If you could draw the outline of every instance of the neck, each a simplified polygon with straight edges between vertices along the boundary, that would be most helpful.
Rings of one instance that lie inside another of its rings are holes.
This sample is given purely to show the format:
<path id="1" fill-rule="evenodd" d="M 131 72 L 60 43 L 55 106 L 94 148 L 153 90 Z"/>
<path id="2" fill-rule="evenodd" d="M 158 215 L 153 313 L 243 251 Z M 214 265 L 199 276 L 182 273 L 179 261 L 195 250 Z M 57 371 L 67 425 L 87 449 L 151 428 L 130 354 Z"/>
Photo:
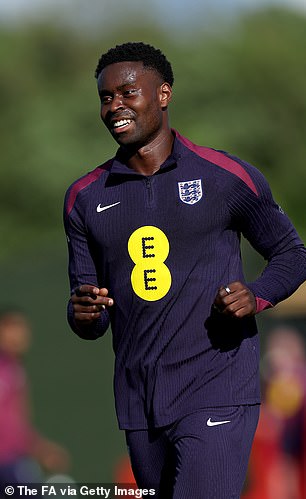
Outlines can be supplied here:
<path id="1" fill-rule="evenodd" d="M 170 128 L 164 130 L 154 139 L 148 144 L 140 148 L 133 152 L 129 151 L 125 151 L 129 156 L 127 163 L 129 167 L 141 174 L 148 176 L 152 175 L 159 170 L 161 165 L 167 158 L 171 154 L 174 138 Z"/>

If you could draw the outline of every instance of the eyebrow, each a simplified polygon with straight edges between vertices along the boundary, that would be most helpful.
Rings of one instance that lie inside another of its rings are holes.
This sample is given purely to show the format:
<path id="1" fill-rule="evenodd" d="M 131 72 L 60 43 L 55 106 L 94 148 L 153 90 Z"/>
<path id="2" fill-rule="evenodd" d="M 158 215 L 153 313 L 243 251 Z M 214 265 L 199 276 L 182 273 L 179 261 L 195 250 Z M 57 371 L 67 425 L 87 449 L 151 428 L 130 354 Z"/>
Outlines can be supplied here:
<path id="1" fill-rule="evenodd" d="M 118 90 L 123 90 L 127 87 L 132 86 L 136 84 L 136 78 L 134 81 L 130 81 L 123 84 L 116 88 Z M 113 92 L 110 91 L 110 90 L 103 88 L 100 90 L 99 91 L 99 95 L 108 95 Z"/>

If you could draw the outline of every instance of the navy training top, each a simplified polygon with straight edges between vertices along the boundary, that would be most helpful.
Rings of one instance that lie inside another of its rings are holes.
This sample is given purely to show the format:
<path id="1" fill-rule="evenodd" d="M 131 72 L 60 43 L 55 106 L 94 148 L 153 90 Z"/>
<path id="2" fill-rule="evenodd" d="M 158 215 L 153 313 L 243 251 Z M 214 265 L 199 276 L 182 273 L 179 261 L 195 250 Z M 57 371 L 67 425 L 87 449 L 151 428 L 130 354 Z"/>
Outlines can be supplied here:
<path id="1" fill-rule="evenodd" d="M 68 306 L 68 320 L 75 333 L 86 339 L 95 339 L 103 335 L 111 323 L 115 361 L 114 385 L 116 408 L 120 429 L 142 429 L 167 425 L 190 412 L 209 407 L 259 403 L 259 345 L 255 317 L 233 319 L 214 312 L 212 306 L 219 287 L 238 280 L 244 282 L 240 250 L 240 233 L 244 235 L 252 245 L 268 262 L 261 276 L 248 286 L 255 294 L 258 312 L 288 297 L 306 278 L 306 251 L 293 226 L 281 208 L 274 202 L 268 185 L 262 174 L 252 166 L 223 152 L 195 145 L 175 131 L 175 139 L 172 154 L 154 175 L 147 177 L 136 172 L 126 165 L 120 149 L 115 157 L 73 183 L 66 193 L 64 218 L 69 250 L 69 273 L 72 292 L 83 283 L 107 288 L 116 305 L 102 313 L 100 319 L 91 325 L 78 329 L 74 323 L 71 301 Z"/>

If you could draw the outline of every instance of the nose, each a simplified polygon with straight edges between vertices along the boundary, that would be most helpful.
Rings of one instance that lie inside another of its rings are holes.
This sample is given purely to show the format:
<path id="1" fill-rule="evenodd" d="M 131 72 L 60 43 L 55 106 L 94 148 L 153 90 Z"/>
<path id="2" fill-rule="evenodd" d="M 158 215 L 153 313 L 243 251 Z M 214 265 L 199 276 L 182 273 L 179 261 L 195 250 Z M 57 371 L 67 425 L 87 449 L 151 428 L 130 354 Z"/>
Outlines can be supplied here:
<path id="1" fill-rule="evenodd" d="M 123 104 L 123 97 L 121 94 L 116 93 L 113 97 L 110 108 L 110 111 L 113 112 L 117 111 L 119 109 L 124 107 Z"/>

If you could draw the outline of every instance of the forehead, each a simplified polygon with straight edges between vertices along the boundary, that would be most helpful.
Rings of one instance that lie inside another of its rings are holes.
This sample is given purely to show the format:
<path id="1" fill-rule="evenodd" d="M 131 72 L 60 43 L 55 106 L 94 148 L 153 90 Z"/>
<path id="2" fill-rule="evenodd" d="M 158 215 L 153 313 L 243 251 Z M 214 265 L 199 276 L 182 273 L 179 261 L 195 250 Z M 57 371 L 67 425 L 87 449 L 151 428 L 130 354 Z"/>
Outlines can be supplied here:
<path id="1" fill-rule="evenodd" d="M 145 67 L 141 61 L 127 61 L 111 64 L 105 67 L 100 74 L 98 80 L 98 88 L 117 88 L 124 85 L 132 84 L 138 82 L 145 83 L 156 82 L 158 78 L 157 72 L 152 69 Z"/>

